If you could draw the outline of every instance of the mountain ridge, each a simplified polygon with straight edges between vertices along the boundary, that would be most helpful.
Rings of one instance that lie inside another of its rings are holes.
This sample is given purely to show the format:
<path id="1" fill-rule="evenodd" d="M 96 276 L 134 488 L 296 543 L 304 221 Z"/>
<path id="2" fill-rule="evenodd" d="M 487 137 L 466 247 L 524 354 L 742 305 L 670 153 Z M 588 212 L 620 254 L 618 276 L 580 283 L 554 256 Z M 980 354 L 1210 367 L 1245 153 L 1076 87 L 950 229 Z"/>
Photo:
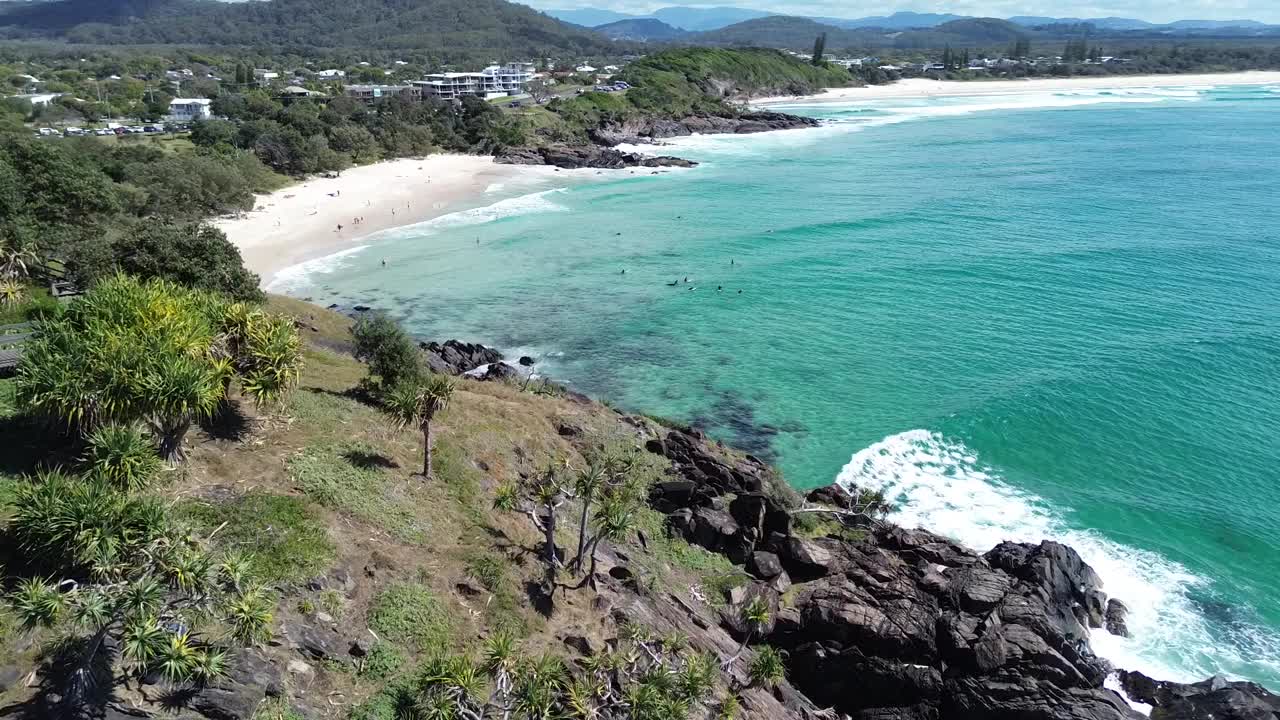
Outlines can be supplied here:
<path id="1" fill-rule="evenodd" d="M 844 18 L 825 16 L 794 15 L 784 12 L 767 12 L 728 7 L 708 8 L 691 8 L 673 5 L 646 15 L 630 14 L 596 8 L 552 9 L 544 11 L 548 15 L 567 21 L 592 27 L 602 24 L 624 20 L 657 19 L 680 29 L 692 31 L 711 31 L 749 20 L 772 16 L 800 17 L 842 29 L 877 28 L 888 30 L 903 30 L 935 27 L 954 20 L 974 19 L 980 16 L 939 13 L 920 13 L 900 11 L 889 14 L 854 18 Z M 1203 20 L 1191 19 L 1157 23 L 1134 18 L 1112 17 L 1089 18 L 1016 15 L 1004 19 L 1029 28 L 1042 25 L 1087 23 L 1104 30 L 1145 30 L 1160 29 L 1185 30 L 1211 30 L 1232 28 L 1251 29 L 1274 28 L 1280 26 L 1249 19 L 1225 20 Z M 699 27 L 682 26 L 678 18 L 681 10 L 693 10 L 701 12 L 704 18 Z M 733 20 L 729 11 L 753 12 L 755 16 Z M 581 22 L 583 18 L 609 17 L 597 22 Z M 711 27 L 710 22 L 724 22 Z"/>

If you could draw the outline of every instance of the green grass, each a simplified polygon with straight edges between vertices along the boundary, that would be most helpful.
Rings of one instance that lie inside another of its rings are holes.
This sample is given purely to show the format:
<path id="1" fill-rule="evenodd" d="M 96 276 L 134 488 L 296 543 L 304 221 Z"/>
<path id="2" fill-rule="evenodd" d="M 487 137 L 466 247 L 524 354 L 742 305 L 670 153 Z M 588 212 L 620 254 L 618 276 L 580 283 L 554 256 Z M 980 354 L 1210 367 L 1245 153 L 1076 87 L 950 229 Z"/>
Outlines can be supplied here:
<path id="1" fill-rule="evenodd" d="M 867 535 L 865 529 L 848 527 L 833 516 L 820 513 L 798 513 L 793 516 L 793 532 L 796 536 L 808 539 L 824 537 L 835 537 L 850 542 L 858 543 L 866 539 Z"/>
<path id="2" fill-rule="evenodd" d="M 258 707 L 252 716 L 252 720 L 306 720 L 303 716 L 292 708 L 284 698 L 279 697 L 265 699 Z"/>
<path id="3" fill-rule="evenodd" d="M 482 552 L 473 555 L 465 561 L 467 574 L 478 582 L 486 589 L 492 591 L 502 586 L 507 577 L 507 570 L 508 562 L 496 555 Z"/>
<path id="4" fill-rule="evenodd" d="M 665 516 L 650 508 L 643 508 L 637 516 L 637 528 L 646 534 L 649 552 L 639 560 L 657 577 L 661 578 L 667 575 L 663 563 L 698 575 L 709 602 L 718 606 L 725 602 L 728 591 L 750 580 L 745 572 L 723 556 L 687 542 L 682 538 L 671 536 L 665 525 Z"/>
<path id="5" fill-rule="evenodd" d="M 367 657 L 362 660 L 357 673 L 358 677 L 368 680 L 381 681 L 394 677 L 407 665 L 408 660 L 402 650 L 393 644 L 386 642 L 379 642 L 372 648 Z"/>
<path id="6" fill-rule="evenodd" d="M 531 624 L 520 604 L 518 580 L 510 571 L 511 561 L 494 553 L 482 551 L 470 555 L 465 562 L 466 573 L 491 594 L 482 605 L 484 625 L 491 630 L 504 630 L 519 638 L 530 634 Z"/>
<path id="7" fill-rule="evenodd" d="M 336 551 L 322 519 L 301 499 L 287 496 L 253 493 L 226 503 L 211 503 L 200 501 L 186 501 L 179 510 L 206 534 L 227 523 L 215 536 L 215 541 L 220 547 L 253 553 L 255 575 L 268 582 L 297 582 L 323 573 L 333 561 Z"/>
<path id="8" fill-rule="evenodd" d="M 391 585 L 376 597 L 369 610 L 369 625 L 381 638 L 412 646 L 425 653 L 442 652 L 450 649 L 454 623 L 445 605 L 423 584 L 412 582 L 403 582 Z"/>
<path id="9" fill-rule="evenodd" d="M 60 305 L 58 301 L 50 296 L 48 288 L 40 284 L 31 283 L 26 289 L 26 300 L 9 307 L 0 307 L 0 325 L 16 324 L 34 320 L 52 313 L 58 312 Z"/>
<path id="10" fill-rule="evenodd" d="M 404 469 L 391 467 L 391 461 L 376 448 L 360 442 L 347 442 L 308 448 L 288 460 L 288 468 L 300 490 L 324 506 L 349 514 L 373 526 L 380 527 L 398 540 L 421 545 L 428 543 L 430 528 L 414 513 L 418 503 L 429 503 L 432 499 L 415 497 L 415 488 Z"/>
<path id="11" fill-rule="evenodd" d="M 322 392 L 305 389 L 300 389 L 289 394 L 285 410 L 289 416 L 320 432 L 331 433 L 341 426 L 349 424 L 360 409 L 359 404 L 352 399 Z M 308 352 L 306 359 L 309 366 L 313 363 L 312 353 Z"/>
<path id="12" fill-rule="evenodd" d="M 19 408 L 16 393 L 17 388 L 15 379 L 10 378 L 8 379 L 0 379 L 0 419 L 7 418 L 17 414 Z"/>

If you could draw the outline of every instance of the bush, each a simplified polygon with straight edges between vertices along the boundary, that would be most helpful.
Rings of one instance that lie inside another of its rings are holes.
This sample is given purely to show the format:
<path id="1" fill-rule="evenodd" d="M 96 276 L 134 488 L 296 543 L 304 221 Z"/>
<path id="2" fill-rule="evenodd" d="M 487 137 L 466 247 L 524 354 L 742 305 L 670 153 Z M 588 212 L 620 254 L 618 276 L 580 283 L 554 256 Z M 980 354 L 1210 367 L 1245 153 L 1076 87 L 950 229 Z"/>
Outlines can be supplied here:
<path id="1" fill-rule="evenodd" d="M 147 221 L 138 225 L 109 243 L 105 251 L 89 257 L 82 248 L 76 263 L 76 274 L 80 281 L 90 283 L 118 271 L 143 278 L 163 278 L 187 287 L 213 291 L 241 301 L 260 302 L 265 298 L 259 287 L 259 277 L 245 268 L 238 248 L 229 242 L 222 231 L 210 225 L 167 221 Z"/>
<path id="2" fill-rule="evenodd" d="M 97 429 L 89 436 L 87 453 L 84 459 L 92 475 L 121 490 L 137 490 L 146 486 L 159 471 L 162 465 L 154 444 L 136 426 L 111 424 Z"/>
<path id="3" fill-rule="evenodd" d="M 352 335 L 355 342 L 355 355 L 357 359 L 367 362 L 371 373 L 378 376 L 384 389 L 396 386 L 403 380 L 411 380 L 420 376 L 423 370 L 419 351 L 413 341 L 397 322 L 382 314 L 377 314 L 370 317 L 363 317 L 352 327 Z"/>
<path id="4" fill-rule="evenodd" d="M 765 645 L 756 648 L 754 657 L 749 669 L 749 677 L 752 685 L 771 687 L 781 682 L 785 677 L 785 665 L 781 655 L 774 647 Z"/>
<path id="5" fill-rule="evenodd" d="M 90 432 L 103 424 L 144 422 L 158 437 L 161 456 L 169 461 L 183 458 L 182 441 L 192 423 L 208 417 L 224 398 L 232 378 L 239 374 L 245 392 L 261 403 L 279 399 L 297 380 L 301 364 L 301 346 L 293 325 L 239 305 L 230 305 L 213 295 L 191 291 L 164 280 L 141 281 L 116 275 L 73 303 L 63 315 L 40 323 L 38 337 L 28 345 L 18 376 L 18 399 L 29 409 L 79 431 Z"/>

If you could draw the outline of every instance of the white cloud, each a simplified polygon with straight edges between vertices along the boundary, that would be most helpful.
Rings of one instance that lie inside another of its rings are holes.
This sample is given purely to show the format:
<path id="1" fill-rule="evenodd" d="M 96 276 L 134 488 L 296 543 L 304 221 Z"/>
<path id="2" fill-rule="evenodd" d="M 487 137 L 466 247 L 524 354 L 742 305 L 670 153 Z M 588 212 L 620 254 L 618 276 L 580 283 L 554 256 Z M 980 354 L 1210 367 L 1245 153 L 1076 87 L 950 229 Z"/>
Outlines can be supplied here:
<path id="1" fill-rule="evenodd" d="M 784 14 L 809 15 L 851 18 L 887 14 L 895 10 L 1001 17 L 1020 15 L 1042 15 L 1058 17 L 1095 17 L 1118 16 L 1161 22 L 1185 19 L 1205 19 L 1218 20 L 1249 19 L 1280 24 L 1280 3 L 1275 0 L 1180 0 L 1174 4 L 1166 0 L 949 0 L 946 4 L 916 0 L 907 0 L 891 5 L 874 2 L 848 2 L 841 0 L 773 0 L 675 0 L 668 2 L 649 0 L 526 0 L 526 4 L 541 9 L 592 7 L 641 14 L 669 5 L 745 7 Z"/>

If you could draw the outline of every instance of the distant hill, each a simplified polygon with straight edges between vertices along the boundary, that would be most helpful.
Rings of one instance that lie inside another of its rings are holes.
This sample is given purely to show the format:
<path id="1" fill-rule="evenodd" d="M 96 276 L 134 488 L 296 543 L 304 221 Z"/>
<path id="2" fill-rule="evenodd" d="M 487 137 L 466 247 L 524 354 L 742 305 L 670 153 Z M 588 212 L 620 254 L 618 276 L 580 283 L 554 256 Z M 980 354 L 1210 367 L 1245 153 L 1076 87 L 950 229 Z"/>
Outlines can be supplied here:
<path id="1" fill-rule="evenodd" d="M 812 46 L 816 37 L 823 33 L 828 33 L 828 47 L 844 47 L 853 32 L 805 18 L 786 16 L 773 16 L 750 20 L 693 36 L 692 40 L 696 43 L 747 47 L 751 46 L 792 49 L 807 48 Z"/>
<path id="2" fill-rule="evenodd" d="M 588 8 L 578 9 L 546 10 L 545 14 L 565 22 L 585 27 L 593 27 L 626 20 L 642 19 L 642 16 L 627 14 L 606 9 Z"/>
<path id="3" fill-rule="evenodd" d="M 640 42 L 665 42 L 677 40 L 688 36 L 689 32 L 672 26 L 659 20 L 650 18 L 627 19 L 596 26 L 594 30 L 616 40 L 628 40 Z"/>
<path id="4" fill-rule="evenodd" d="M 548 55 L 586 55 L 616 52 L 616 45 L 600 34 L 566 24 L 524 6 L 500 0 L 273 0 L 269 2 L 220 2 L 213 0 L 63 0 L 40 3 L 20 3 L 0 10 L 0 38 L 49 39 L 98 44 L 161 44 L 265 46 L 283 50 L 290 48 L 338 48 L 413 49 L 444 57 L 529 58 Z"/>
<path id="5" fill-rule="evenodd" d="M 550 15 L 574 23 L 591 27 L 626 19 L 658 19 L 677 28 L 696 31 L 714 31 L 749 20 L 786 13 L 786 5 L 779 0 L 777 13 L 729 7 L 708 8 L 675 6 L 664 8 L 648 15 L 629 15 L 596 8 L 547 11 Z M 1006 19 L 1013 23 L 1028 28 L 1057 25 L 1061 26 L 1089 24 L 1098 30 L 1112 32 L 1143 31 L 1203 34 L 1209 31 L 1227 31 L 1228 35 L 1250 30 L 1275 30 L 1279 27 L 1252 20 L 1184 20 L 1166 24 L 1159 24 L 1137 19 L 1117 17 L 1087 18 L 1020 15 Z M 854 18 L 811 16 L 797 16 L 831 27 L 846 29 L 880 28 L 889 31 L 932 29 L 949 22 L 974 18 L 970 16 L 942 13 L 895 12 L 891 14 Z"/>
<path id="6" fill-rule="evenodd" d="M 744 21 L 769 16 L 775 13 L 731 7 L 676 7 L 663 8 L 651 13 L 652 17 L 675 27 L 691 31 L 702 31 L 716 29 Z"/>
<path id="7" fill-rule="evenodd" d="M 966 18 L 967 16 L 948 14 L 904 12 L 896 12 L 887 16 L 872 16 L 854 19 L 822 18 L 826 22 L 838 27 L 849 28 L 875 27 L 893 30 L 934 27 L 943 23 Z"/>
<path id="8" fill-rule="evenodd" d="M 950 21 L 932 28 L 903 31 L 892 31 L 879 27 L 842 28 L 805 18 L 782 16 L 772 16 L 736 24 L 725 28 L 692 36 L 691 42 L 720 45 L 773 47 L 804 51 L 809 49 L 819 34 L 826 33 L 828 49 L 893 47 L 908 48 L 939 48 L 948 45 L 956 46 L 1003 45 L 1031 35 L 1027 29 L 1004 20 L 989 18 L 968 18 Z"/>

